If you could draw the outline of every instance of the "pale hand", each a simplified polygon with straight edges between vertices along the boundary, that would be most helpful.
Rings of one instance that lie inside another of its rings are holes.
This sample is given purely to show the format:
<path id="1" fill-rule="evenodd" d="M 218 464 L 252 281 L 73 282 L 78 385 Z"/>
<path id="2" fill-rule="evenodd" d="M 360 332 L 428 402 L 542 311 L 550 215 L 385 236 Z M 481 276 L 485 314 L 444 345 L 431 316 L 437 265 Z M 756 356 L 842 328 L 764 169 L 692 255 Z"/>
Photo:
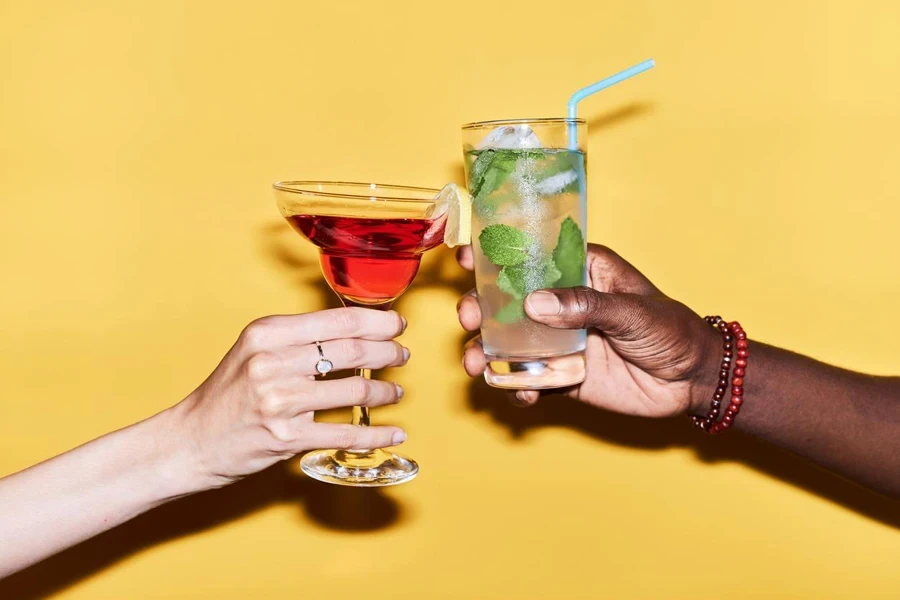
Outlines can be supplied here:
<path id="1" fill-rule="evenodd" d="M 404 330 L 406 322 L 397 314 L 353 307 L 300 315 L 265 317 L 249 325 L 209 378 L 182 402 L 151 417 L 0 480 L 0 574 L 0 578 L 173 499 L 229 483 L 304 451 L 316 448 L 375 448 L 400 444 L 407 436 L 398 427 L 362 427 L 314 422 L 314 411 L 353 405 L 375 406 L 397 402 L 403 393 L 399 386 L 385 381 L 371 381 L 358 377 L 327 381 L 315 378 L 319 353 L 315 342 L 320 341 L 324 355 L 338 369 L 387 367 L 405 364 L 410 353 L 393 339 Z"/>
<path id="2" fill-rule="evenodd" d="M 393 339 L 405 330 L 406 322 L 398 313 L 354 308 L 342 308 L 300 315 L 266 317 L 250 324 L 210 377 L 184 401 L 171 409 L 178 435 L 186 436 L 200 482 L 210 487 L 223 485 L 304 451 L 322 448 L 379 448 L 403 443 L 407 436 L 397 426 L 358 427 L 347 424 L 315 423 L 314 411 L 354 405 L 371 407 L 399 402 L 403 390 L 396 384 L 381 380 L 368 380 L 358 376 L 330 381 L 315 378 L 319 355 L 315 342 L 321 342 L 324 356 L 333 362 L 335 370 L 362 368 L 377 369 L 405 364 L 410 352 Z"/>

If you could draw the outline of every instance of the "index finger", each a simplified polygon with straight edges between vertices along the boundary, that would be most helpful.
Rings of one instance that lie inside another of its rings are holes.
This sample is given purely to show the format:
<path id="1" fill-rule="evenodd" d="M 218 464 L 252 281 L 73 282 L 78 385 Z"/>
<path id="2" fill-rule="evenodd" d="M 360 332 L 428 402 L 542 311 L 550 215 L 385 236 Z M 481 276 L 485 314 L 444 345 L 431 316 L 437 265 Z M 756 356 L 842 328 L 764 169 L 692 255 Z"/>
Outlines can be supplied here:
<path id="1" fill-rule="evenodd" d="M 242 335 L 250 344 L 259 347 L 301 345 L 344 338 L 358 338 L 376 341 L 392 340 L 405 330 L 407 324 L 405 319 L 395 311 L 384 311 L 354 307 L 345 307 L 295 315 L 276 315 L 262 318 L 250 324 Z"/>
<path id="2" fill-rule="evenodd" d="M 610 248 L 596 244 L 588 244 L 587 259 L 587 266 L 590 287 L 601 292 L 626 293 L 646 296 L 660 294 L 659 290 L 636 268 Z"/>
<path id="3" fill-rule="evenodd" d="M 462 268 L 468 271 L 474 271 L 474 258 L 471 244 L 459 248 L 456 253 L 456 257 L 458 262 Z"/>

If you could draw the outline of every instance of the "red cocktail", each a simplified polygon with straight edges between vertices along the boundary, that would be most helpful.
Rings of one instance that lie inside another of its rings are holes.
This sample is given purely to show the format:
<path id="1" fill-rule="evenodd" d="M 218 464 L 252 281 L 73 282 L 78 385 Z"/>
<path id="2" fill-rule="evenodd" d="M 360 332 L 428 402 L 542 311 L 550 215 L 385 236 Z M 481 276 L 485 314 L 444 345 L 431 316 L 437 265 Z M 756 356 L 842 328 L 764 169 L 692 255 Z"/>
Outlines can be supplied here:
<path id="1" fill-rule="evenodd" d="M 320 259 L 323 273 L 330 286 L 345 302 L 366 306 L 379 306 L 388 305 L 408 288 L 417 273 L 422 253 L 440 244 L 443 239 L 444 219 L 379 218 L 339 216 L 325 216 L 298 214 L 287 217 L 292 227 L 321 249 Z"/>
<path id="2" fill-rule="evenodd" d="M 350 183 L 294 181 L 275 183 L 279 209 L 291 226 L 319 248 L 321 265 L 326 280 L 346 305 L 385 309 L 410 286 L 418 270 L 422 254 L 443 242 L 447 214 L 440 213 L 436 201 L 439 191 L 434 189 Z M 412 479 L 419 470 L 415 461 L 384 450 L 319 450 L 306 454 L 301 461 L 301 469 L 311 477 L 325 482 L 356 486 L 380 486 L 398 484 Z M 352 423 L 361 427 L 370 424 L 367 407 L 354 407 Z M 370 377 L 369 369 L 358 369 L 357 376 Z"/>

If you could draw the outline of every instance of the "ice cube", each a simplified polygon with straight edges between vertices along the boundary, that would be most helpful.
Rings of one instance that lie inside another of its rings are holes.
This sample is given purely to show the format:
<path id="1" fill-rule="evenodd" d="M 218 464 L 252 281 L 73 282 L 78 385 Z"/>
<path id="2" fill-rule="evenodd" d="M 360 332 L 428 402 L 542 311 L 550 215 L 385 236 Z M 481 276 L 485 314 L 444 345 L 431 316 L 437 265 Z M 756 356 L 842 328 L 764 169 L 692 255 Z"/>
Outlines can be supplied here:
<path id="1" fill-rule="evenodd" d="M 564 189 L 577 180 L 578 176 L 575 170 L 571 169 L 563 172 L 557 173 L 542 180 L 534 186 L 535 191 L 542 195 L 553 195 L 559 193 Z"/>
<path id="2" fill-rule="evenodd" d="M 542 144 L 533 130 L 526 124 L 520 124 L 518 125 L 508 125 L 497 127 L 490 132 L 479 145 L 479 149 L 531 149 L 542 148 Z"/>

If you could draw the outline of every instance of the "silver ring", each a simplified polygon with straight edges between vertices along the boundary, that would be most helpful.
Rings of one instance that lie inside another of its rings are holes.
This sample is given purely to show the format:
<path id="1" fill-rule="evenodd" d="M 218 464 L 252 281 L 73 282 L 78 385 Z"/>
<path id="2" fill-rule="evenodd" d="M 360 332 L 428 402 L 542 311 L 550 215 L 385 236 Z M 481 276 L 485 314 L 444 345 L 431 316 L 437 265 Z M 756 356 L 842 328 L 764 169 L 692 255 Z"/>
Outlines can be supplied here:
<path id="1" fill-rule="evenodd" d="M 318 350 L 319 358 L 315 366 L 316 371 L 323 376 L 333 370 L 334 365 L 331 361 L 325 358 L 323 350 L 321 343 L 317 341 L 315 344 Z"/>

